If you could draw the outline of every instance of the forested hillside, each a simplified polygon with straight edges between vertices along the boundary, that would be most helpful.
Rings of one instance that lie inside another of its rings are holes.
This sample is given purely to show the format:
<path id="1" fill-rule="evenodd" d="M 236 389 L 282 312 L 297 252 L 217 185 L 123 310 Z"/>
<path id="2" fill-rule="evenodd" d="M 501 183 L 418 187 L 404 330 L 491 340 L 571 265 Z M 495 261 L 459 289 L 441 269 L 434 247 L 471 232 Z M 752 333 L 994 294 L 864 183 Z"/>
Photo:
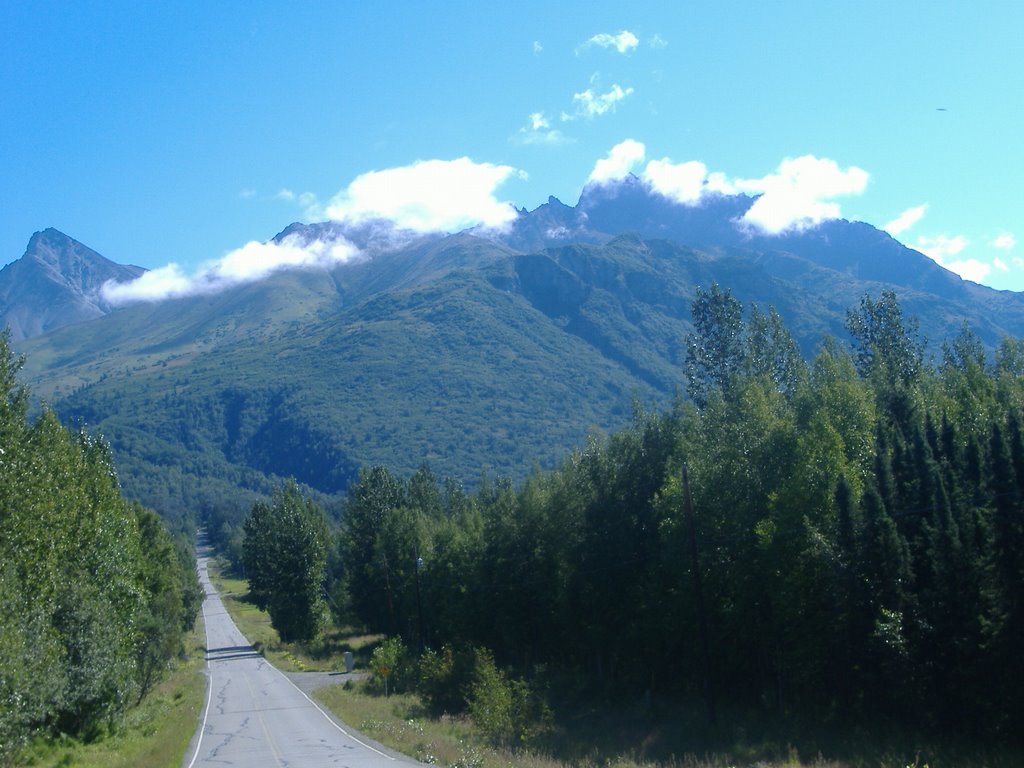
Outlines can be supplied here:
<path id="1" fill-rule="evenodd" d="M 728 711 L 768 711 L 825 723 L 880 725 L 890 717 L 908 728 L 1014 739 L 1024 724 L 1021 649 L 1024 638 L 1024 344 L 1005 338 L 992 362 L 968 329 L 945 344 L 941 361 L 929 366 L 913 318 L 906 318 L 893 293 L 864 298 L 847 316 L 852 346 L 825 340 L 815 358 L 805 364 L 777 314 L 743 307 L 730 291 L 713 287 L 696 295 L 685 360 L 690 399 L 660 411 L 637 407 L 630 426 L 607 437 L 596 435 L 552 471 L 535 471 L 521 484 L 487 481 L 472 495 L 450 480 L 441 483 L 426 466 L 407 479 L 385 467 L 365 468 L 350 490 L 331 575 L 335 609 L 375 630 L 402 635 L 408 647 L 487 647 L 502 662 L 533 678 L 550 676 L 612 701 L 650 694 L 675 701 L 700 697 Z M 694 522 L 687 520 L 687 484 Z"/>
<path id="2" fill-rule="evenodd" d="M 141 699 L 163 675 L 170 660 L 180 652 L 183 633 L 193 626 L 202 597 L 194 566 L 194 553 L 185 539 L 174 540 L 157 514 L 123 499 L 107 446 L 86 432 L 68 432 L 49 410 L 30 423 L 27 419 L 29 392 L 15 381 L 21 361 L 13 357 L 6 335 L 0 337 L 0 766 L 16 759 L 18 749 L 31 735 L 95 737 L 116 726 L 122 714 Z"/>
<path id="3" fill-rule="evenodd" d="M 592 189 L 575 209 L 553 202 L 520 217 L 511 232 L 416 236 L 384 230 L 386 245 L 374 244 L 375 227 L 359 235 L 337 223 L 294 224 L 274 242 L 358 242 L 362 256 L 328 269 L 285 270 L 220 291 L 133 305 L 19 343 L 27 357 L 25 380 L 68 426 L 84 421 L 108 440 L 126 494 L 173 520 L 232 504 L 239 515 L 286 477 L 293 477 L 326 506 L 336 504 L 361 467 L 385 463 L 406 476 L 426 461 L 439 473 L 474 482 L 482 467 L 521 482 L 536 465 L 551 470 L 568 449 L 582 445 L 590 428 L 613 431 L 627 423 L 631 398 L 664 407 L 682 384 L 683 340 L 693 329 L 689 309 L 697 285 L 728 284 L 740 301 L 775 307 L 807 360 L 814 356 L 824 335 L 847 340 L 843 314 L 863 294 L 895 289 L 904 307 L 919 317 L 928 356 L 941 357 L 941 339 L 953 337 L 965 320 L 991 355 L 1003 336 L 1024 334 L 1024 303 L 1020 295 L 969 284 L 871 226 L 840 221 L 780 238 L 745 238 L 736 230 L 729 202 L 692 209 L 627 185 L 606 200 Z"/>

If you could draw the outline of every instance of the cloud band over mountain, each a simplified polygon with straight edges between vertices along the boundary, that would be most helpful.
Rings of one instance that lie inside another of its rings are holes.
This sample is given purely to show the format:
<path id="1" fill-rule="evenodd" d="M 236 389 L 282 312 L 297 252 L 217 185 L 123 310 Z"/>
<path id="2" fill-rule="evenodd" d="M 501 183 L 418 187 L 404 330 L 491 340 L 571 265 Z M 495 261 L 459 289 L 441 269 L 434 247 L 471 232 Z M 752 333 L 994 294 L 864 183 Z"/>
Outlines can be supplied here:
<path id="1" fill-rule="evenodd" d="M 220 259 L 203 266 L 192 275 L 187 275 L 174 263 L 147 272 L 135 280 L 125 283 L 107 282 L 102 289 L 103 298 L 113 306 L 214 293 L 242 284 L 257 281 L 283 269 L 329 267 L 352 260 L 360 255 L 359 250 L 346 240 L 340 239 L 329 242 L 319 240 L 304 245 L 297 237 L 288 237 L 278 243 L 273 242 L 263 243 L 252 241 L 230 252 Z"/>
<path id="2" fill-rule="evenodd" d="M 841 216 L 840 205 L 833 198 L 862 194 L 869 180 L 869 173 L 855 166 L 842 170 L 834 160 L 806 155 L 801 157 L 784 159 L 774 173 L 755 179 L 730 179 L 722 172 L 708 172 L 706 165 L 698 161 L 674 163 L 668 158 L 649 161 L 639 176 L 654 191 L 682 205 L 699 205 L 705 195 L 748 193 L 756 195 L 756 199 L 739 223 L 754 228 L 761 234 L 775 235 L 794 230 L 803 230 Z M 597 161 L 587 183 L 606 184 L 620 180 L 636 170 L 646 158 L 646 148 L 641 142 L 629 139 L 613 147 L 606 158 Z"/>
<path id="3" fill-rule="evenodd" d="M 307 220 L 326 220 L 352 227 L 370 225 L 395 234 L 449 233 L 466 230 L 503 231 L 520 216 L 516 206 L 498 193 L 507 182 L 527 178 L 525 170 L 461 157 L 451 160 L 430 159 L 399 167 L 363 172 L 323 205 L 310 193 L 278 192 L 276 199 L 302 206 Z M 768 237 L 806 230 L 842 216 L 839 199 L 863 194 L 870 180 L 868 172 L 856 166 L 841 167 L 835 160 L 808 155 L 782 160 L 773 172 L 758 178 L 732 178 L 721 172 L 711 172 L 702 161 L 673 162 L 669 157 L 648 160 L 644 143 L 628 138 L 612 147 L 607 156 L 596 161 L 585 185 L 612 185 L 634 173 L 651 191 L 683 206 L 699 206 L 711 195 L 751 194 L 754 201 L 734 225 Z M 291 237 L 268 243 L 250 242 L 188 275 L 176 263 L 148 272 L 130 283 L 106 283 L 102 298 L 114 305 L 212 293 L 243 283 L 258 280 L 280 269 L 329 268 L 365 255 L 353 243 L 341 236 L 337 240 L 307 242 Z M 948 260 L 966 246 L 966 240 L 918 237 L 918 248 L 939 263 L 973 280 L 984 276 L 978 263 L 968 259 Z M 887 225 L 893 235 L 919 222 L 926 205 L 907 210 Z M 1012 235 L 1003 235 L 999 244 L 1013 247 Z M 533 119 L 542 127 L 548 125 L 541 114 Z"/>

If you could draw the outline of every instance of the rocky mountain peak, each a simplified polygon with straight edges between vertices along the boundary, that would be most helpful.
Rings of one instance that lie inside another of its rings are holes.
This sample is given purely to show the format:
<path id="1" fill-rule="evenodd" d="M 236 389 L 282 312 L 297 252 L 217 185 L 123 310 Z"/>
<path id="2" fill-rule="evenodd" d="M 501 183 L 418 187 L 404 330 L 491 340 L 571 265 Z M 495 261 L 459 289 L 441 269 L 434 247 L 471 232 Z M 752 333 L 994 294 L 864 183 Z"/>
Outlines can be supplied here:
<path id="1" fill-rule="evenodd" d="M 65 325 L 95 318 L 112 311 L 100 294 L 102 285 L 109 280 L 122 282 L 136 278 L 146 271 L 141 267 L 117 264 L 56 229 L 48 228 L 33 234 L 22 257 L 0 270 L 0 326 L 8 326 L 15 341 L 38 335 Z"/>

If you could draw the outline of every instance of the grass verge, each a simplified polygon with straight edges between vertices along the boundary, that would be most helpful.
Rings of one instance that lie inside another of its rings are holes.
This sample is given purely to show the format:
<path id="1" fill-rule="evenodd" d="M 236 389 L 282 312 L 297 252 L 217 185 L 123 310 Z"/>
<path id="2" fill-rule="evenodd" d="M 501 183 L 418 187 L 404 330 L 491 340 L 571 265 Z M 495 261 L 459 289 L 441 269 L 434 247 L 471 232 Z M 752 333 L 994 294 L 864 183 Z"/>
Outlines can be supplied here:
<path id="1" fill-rule="evenodd" d="M 411 694 L 394 694 L 388 697 L 365 692 L 364 687 L 358 683 L 331 686 L 317 690 L 313 696 L 343 721 L 382 744 L 425 763 L 462 768 L 480 768 L 484 765 L 510 764 L 495 762 L 497 753 L 480 744 L 471 721 L 464 717 L 454 718 L 446 716 L 438 719 L 426 718 L 418 696 Z"/>
<path id="2" fill-rule="evenodd" d="M 19 765 L 47 768 L 63 768 L 68 765 L 77 768 L 177 768 L 181 765 L 187 748 L 196 730 L 206 691 L 206 679 L 202 672 L 205 653 L 204 629 L 200 615 L 195 629 L 185 639 L 185 658 L 177 662 L 171 673 L 149 693 L 138 706 L 129 711 L 115 732 L 98 741 L 86 743 L 67 737 L 56 740 L 37 739 L 19 758 Z"/>

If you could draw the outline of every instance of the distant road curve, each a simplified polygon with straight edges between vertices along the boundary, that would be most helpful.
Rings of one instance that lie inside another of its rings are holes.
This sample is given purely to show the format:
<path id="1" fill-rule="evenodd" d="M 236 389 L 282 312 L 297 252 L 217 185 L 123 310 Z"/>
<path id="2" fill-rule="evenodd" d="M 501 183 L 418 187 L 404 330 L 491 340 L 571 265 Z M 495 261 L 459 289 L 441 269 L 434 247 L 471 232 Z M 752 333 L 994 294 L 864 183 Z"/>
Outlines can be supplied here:
<path id="1" fill-rule="evenodd" d="M 315 703 L 256 651 L 236 627 L 211 583 L 207 571 L 208 548 L 201 540 L 197 560 L 200 579 L 206 595 L 203 607 L 206 634 L 208 690 L 207 699 L 199 725 L 182 765 L 186 768 L 237 766 L 241 768 L 316 768 L 340 766 L 344 768 L 402 768 L 421 764 L 363 739 Z"/>

